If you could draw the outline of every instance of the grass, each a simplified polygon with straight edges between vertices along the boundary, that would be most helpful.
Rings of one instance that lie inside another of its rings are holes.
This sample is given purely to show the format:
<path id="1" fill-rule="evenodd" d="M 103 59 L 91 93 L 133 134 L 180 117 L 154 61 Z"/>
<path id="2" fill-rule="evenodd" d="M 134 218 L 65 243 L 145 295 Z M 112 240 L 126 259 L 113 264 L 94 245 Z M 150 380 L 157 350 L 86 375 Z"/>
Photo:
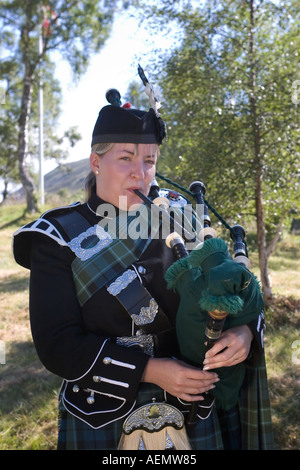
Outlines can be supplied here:
<path id="1" fill-rule="evenodd" d="M 0 269 L 0 339 L 2 343 L 2 357 L 5 352 L 5 364 L 0 364 L 0 450 L 7 450 L 48 450 L 55 449 L 57 436 L 57 396 L 61 380 L 46 371 L 39 361 L 32 341 L 29 322 L 28 298 L 29 294 L 29 272 L 15 263 L 11 250 L 12 233 L 25 223 L 30 221 L 32 217 L 23 215 L 23 206 L 6 206 L 1 208 L 0 223 L 0 234 L 1 238 L 0 251 L 1 264 Z M 3 343 L 5 350 L 3 354 Z"/>
<path id="2" fill-rule="evenodd" d="M 300 431 L 300 317 L 300 299 L 289 297 L 279 297 L 275 303 L 267 310 L 267 318 L 266 345 L 268 370 L 273 424 L 276 444 L 277 448 L 294 450 L 299 449 Z"/>
<path id="3" fill-rule="evenodd" d="M 2 206 L 0 213 L 0 234 L 1 238 L 0 251 L 0 359 L 3 358 L 3 345 L 5 349 L 5 363 L 0 363 L 0 450 L 52 450 L 56 448 L 57 432 L 57 398 L 61 380 L 47 371 L 41 364 L 35 351 L 30 332 L 28 300 L 29 288 L 29 271 L 15 264 L 11 251 L 11 241 L 12 233 L 25 223 L 30 221 L 33 217 L 24 214 L 24 207 L 20 205 Z M 299 450 L 300 434 L 300 282 L 299 270 L 300 248 L 300 236 L 285 235 L 281 240 L 275 253 L 270 260 L 270 273 L 273 281 L 274 301 L 266 313 L 267 326 L 265 336 L 265 345 L 276 448 L 284 450 Z M 251 253 L 253 271 L 258 275 L 257 254 Z"/>

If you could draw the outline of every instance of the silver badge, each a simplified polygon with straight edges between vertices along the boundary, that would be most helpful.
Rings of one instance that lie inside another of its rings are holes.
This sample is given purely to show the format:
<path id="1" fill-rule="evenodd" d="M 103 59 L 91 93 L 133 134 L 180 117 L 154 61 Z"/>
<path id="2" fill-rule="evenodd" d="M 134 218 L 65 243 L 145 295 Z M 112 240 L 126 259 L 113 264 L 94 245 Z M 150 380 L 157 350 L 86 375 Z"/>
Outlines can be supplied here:
<path id="1" fill-rule="evenodd" d="M 139 334 L 141 335 L 131 336 L 117 337 L 116 340 L 116 344 L 123 346 L 130 347 L 140 347 L 144 353 L 152 357 L 153 357 L 154 353 L 154 342 L 153 335 L 149 334 Z"/>
<path id="2" fill-rule="evenodd" d="M 182 429 L 184 425 L 184 418 L 181 412 L 173 406 L 166 403 L 158 403 L 154 402 L 140 407 L 130 414 L 126 419 L 123 425 L 123 430 L 125 434 L 129 434 L 137 429 L 143 429 L 149 432 L 157 432 L 167 426 L 171 426 L 177 429 Z"/>
<path id="3" fill-rule="evenodd" d="M 131 283 L 137 276 L 137 274 L 132 270 L 130 269 L 126 271 L 107 287 L 107 291 L 111 294 L 115 296 L 117 295 Z"/>
<path id="4" fill-rule="evenodd" d="M 95 254 L 99 252 L 110 244 L 113 240 L 109 234 L 101 227 L 95 225 L 71 240 L 68 245 L 75 255 L 83 261 L 85 261 L 90 258 Z M 83 247 L 82 245 L 84 240 L 92 237 L 99 239 L 93 246 L 89 247 Z"/>
<path id="5" fill-rule="evenodd" d="M 132 314 L 131 316 L 133 320 L 136 325 L 144 325 L 153 322 L 154 319 L 158 311 L 158 305 L 154 298 L 151 298 L 150 301 L 149 307 L 142 307 L 139 314 Z"/>

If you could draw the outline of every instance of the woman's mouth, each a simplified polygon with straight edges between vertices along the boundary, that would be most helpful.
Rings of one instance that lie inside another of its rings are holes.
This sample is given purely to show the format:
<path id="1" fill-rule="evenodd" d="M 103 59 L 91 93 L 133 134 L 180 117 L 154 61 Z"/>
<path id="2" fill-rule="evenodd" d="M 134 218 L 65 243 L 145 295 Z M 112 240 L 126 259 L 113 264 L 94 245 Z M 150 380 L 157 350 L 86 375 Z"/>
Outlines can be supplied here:
<path id="1" fill-rule="evenodd" d="M 136 195 L 136 191 L 143 192 L 142 189 L 143 188 L 136 187 L 133 187 L 126 189 L 133 194 Z"/>

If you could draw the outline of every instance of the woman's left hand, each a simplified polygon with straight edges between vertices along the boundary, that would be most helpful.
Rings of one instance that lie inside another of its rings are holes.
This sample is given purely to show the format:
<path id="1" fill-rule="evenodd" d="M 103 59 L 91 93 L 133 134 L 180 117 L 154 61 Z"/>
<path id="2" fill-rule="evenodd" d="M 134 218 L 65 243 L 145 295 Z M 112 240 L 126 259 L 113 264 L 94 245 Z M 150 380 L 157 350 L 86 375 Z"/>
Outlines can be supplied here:
<path id="1" fill-rule="evenodd" d="M 210 370 L 221 367 L 228 367 L 244 361 L 247 357 L 249 353 L 253 336 L 253 335 L 250 329 L 247 325 L 242 325 L 227 330 L 221 333 L 220 338 L 212 348 L 206 353 L 205 357 L 203 370 Z"/>

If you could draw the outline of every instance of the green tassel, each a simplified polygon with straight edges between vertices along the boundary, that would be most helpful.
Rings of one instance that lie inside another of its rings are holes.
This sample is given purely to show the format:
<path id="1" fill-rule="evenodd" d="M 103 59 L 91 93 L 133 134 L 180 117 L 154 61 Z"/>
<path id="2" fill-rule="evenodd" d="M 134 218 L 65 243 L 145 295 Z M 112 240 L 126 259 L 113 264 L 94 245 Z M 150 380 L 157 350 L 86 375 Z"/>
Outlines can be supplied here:
<path id="1" fill-rule="evenodd" d="M 206 311 L 212 311 L 216 310 L 221 311 L 226 311 L 230 315 L 236 315 L 243 307 L 244 303 L 242 299 L 238 296 L 234 295 L 230 295 L 226 296 L 227 295 L 217 296 L 211 295 L 209 290 L 206 291 L 200 300 L 199 303 L 202 309 Z"/>
<path id="2" fill-rule="evenodd" d="M 168 269 L 165 274 L 165 278 L 167 282 L 167 288 L 170 289 L 174 289 L 176 288 L 176 284 L 180 277 L 185 273 L 190 270 L 190 266 L 188 260 L 188 258 L 181 258 L 171 265 Z"/>

